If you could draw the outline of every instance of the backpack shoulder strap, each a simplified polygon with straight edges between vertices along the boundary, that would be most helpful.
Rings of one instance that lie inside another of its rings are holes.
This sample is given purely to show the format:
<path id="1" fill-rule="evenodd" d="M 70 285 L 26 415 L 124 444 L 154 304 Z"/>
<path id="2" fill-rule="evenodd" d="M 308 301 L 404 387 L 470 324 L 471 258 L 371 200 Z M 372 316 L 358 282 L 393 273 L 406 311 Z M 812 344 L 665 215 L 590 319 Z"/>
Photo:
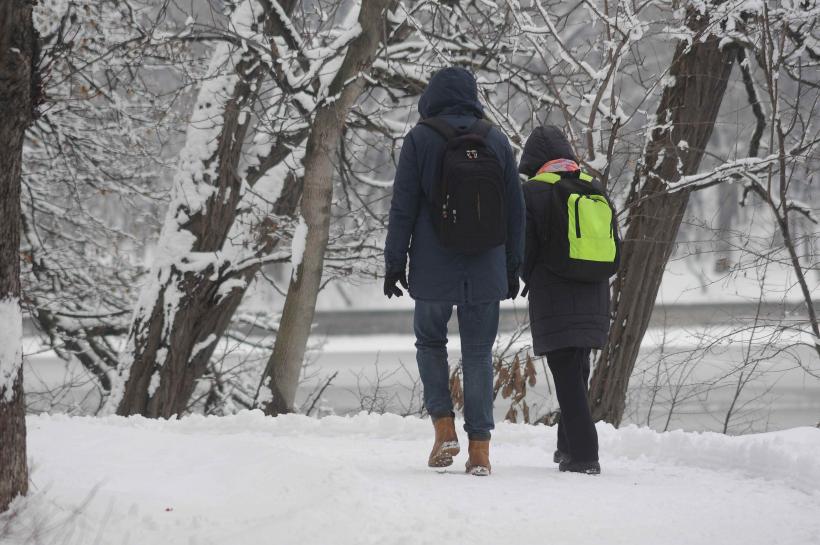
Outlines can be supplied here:
<path id="1" fill-rule="evenodd" d="M 482 138 L 486 138 L 493 126 L 492 124 L 483 119 L 479 119 L 469 128 L 469 132 L 481 136 Z"/>
<path id="2" fill-rule="evenodd" d="M 561 181 L 562 178 L 560 173 L 552 172 L 542 172 L 544 173 L 537 174 L 530 179 L 531 181 L 535 181 L 544 182 L 553 185 Z"/>
<path id="3" fill-rule="evenodd" d="M 428 126 L 434 130 L 448 141 L 456 137 L 458 132 L 448 123 L 440 118 L 431 117 L 419 121 L 418 124 Z"/>

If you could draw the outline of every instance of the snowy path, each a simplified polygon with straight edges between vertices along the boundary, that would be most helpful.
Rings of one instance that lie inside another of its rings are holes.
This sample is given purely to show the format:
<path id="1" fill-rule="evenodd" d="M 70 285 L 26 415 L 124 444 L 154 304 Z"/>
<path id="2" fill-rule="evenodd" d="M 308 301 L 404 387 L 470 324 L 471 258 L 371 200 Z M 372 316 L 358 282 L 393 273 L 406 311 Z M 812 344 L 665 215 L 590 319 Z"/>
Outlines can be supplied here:
<path id="1" fill-rule="evenodd" d="M 112 418 L 29 417 L 29 446 L 34 494 L 14 505 L 18 512 L 2 545 L 29 538 L 33 528 L 51 527 L 38 542 L 66 544 L 334 544 L 587 544 L 818 545 L 820 534 L 820 429 L 808 428 L 741 437 L 675 432 L 661 435 L 645 429 L 600 427 L 603 473 L 600 477 L 560 474 L 551 462 L 554 429 L 501 423 L 495 432 L 492 455 L 494 474 L 486 479 L 461 474 L 465 457 L 462 453 L 446 474 L 424 468 L 431 432 L 430 422 L 391 415 L 314 420 L 299 416 L 270 419 L 253 412 L 231 417 L 215 418 L 191 417 L 175 422 Z"/>

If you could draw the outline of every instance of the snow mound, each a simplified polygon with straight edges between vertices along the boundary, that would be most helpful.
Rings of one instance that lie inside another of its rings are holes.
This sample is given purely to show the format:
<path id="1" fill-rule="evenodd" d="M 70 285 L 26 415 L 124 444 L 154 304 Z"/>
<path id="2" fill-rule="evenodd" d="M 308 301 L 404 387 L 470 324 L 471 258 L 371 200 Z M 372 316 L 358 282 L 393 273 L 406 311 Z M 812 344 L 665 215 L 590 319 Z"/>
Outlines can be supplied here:
<path id="1" fill-rule="evenodd" d="M 600 477 L 561 474 L 551 462 L 555 429 L 499 423 L 492 439 L 493 476 L 484 479 L 463 475 L 464 453 L 446 473 L 424 467 L 432 433 L 429 421 L 395 415 L 312 418 L 292 415 L 272 419 L 253 411 L 229 417 L 191 417 L 170 421 L 136 418 L 29 417 L 29 455 L 32 461 L 32 494 L 15 502 L 10 514 L 0 518 L 0 543 L 30 542 L 35 534 L 43 543 L 224 544 L 429 544 L 452 543 L 489 544 L 599 543 L 614 544 L 820 544 L 820 429 L 807 428 L 740 437 L 680 432 L 658 433 L 643 428 L 599 426 L 603 472 Z"/>

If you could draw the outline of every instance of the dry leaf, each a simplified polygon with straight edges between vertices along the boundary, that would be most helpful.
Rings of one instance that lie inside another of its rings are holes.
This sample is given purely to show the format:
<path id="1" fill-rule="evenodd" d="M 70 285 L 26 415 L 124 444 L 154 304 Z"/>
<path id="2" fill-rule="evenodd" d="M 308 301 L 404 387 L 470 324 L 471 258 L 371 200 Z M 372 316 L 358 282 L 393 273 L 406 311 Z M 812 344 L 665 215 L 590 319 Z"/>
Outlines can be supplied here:
<path id="1" fill-rule="evenodd" d="M 509 371 L 507 367 L 503 367 L 499 372 L 499 380 L 503 383 L 504 383 L 508 382 L 509 378 Z"/>
<path id="2" fill-rule="evenodd" d="M 536 371 L 533 360 L 529 353 L 527 353 L 527 357 L 525 369 L 525 377 L 527 377 L 529 386 L 533 387 L 536 383 Z"/>
<path id="3" fill-rule="evenodd" d="M 516 392 L 523 393 L 525 390 L 524 383 L 524 379 L 521 372 L 521 368 L 520 361 L 517 355 L 514 361 L 512 373 L 513 373 L 514 388 Z"/>

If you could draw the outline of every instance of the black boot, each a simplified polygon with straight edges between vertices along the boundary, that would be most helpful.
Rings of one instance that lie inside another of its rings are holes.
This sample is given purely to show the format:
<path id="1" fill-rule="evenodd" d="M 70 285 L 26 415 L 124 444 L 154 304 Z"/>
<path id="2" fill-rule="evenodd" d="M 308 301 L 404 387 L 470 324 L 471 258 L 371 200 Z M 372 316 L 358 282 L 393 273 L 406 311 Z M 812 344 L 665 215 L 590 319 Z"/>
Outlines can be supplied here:
<path id="1" fill-rule="evenodd" d="M 564 472 L 572 472 L 590 475 L 599 475 L 601 471 L 600 463 L 596 461 L 592 462 L 576 462 L 566 459 L 559 462 L 559 471 Z"/>
<path id="2" fill-rule="evenodd" d="M 569 461 L 569 456 L 567 453 L 563 452 L 559 449 L 558 449 L 554 451 L 553 461 L 554 463 L 559 464 L 565 461 Z"/>

